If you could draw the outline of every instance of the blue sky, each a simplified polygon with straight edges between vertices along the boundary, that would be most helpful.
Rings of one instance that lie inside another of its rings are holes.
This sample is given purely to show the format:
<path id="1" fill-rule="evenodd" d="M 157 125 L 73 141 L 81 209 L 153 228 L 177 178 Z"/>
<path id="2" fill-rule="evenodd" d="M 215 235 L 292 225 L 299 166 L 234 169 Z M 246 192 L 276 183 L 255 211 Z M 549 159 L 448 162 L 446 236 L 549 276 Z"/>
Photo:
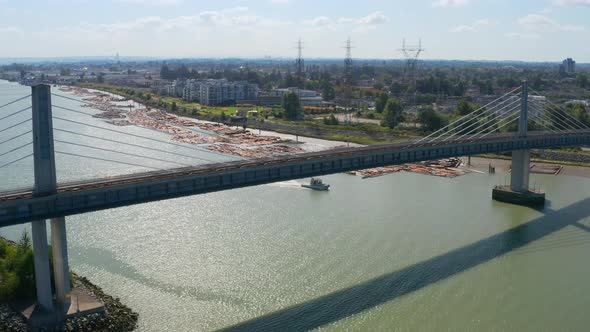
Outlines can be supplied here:
<path id="1" fill-rule="evenodd" d="M 353 58 L 401 58 L 400 47 L 404 38 L 413 45 L 421 38 L 426 51 L 422 57 L 434 59 L 462 59 L 552 61 L 573 57 L 580 62 L 590 62 L 590 0 L 389 0 L 338 1 L 330 0 L 109 0 L 0 0 L 0 57 L 110 56 L 119 53 L 123 56 L 185 57 L 294 57 L 296 39 L 301 36 L 304 42 L 304 56 L 309 57 L 342 57 L 344 41 L 350 36 L 354 45 Z"/>

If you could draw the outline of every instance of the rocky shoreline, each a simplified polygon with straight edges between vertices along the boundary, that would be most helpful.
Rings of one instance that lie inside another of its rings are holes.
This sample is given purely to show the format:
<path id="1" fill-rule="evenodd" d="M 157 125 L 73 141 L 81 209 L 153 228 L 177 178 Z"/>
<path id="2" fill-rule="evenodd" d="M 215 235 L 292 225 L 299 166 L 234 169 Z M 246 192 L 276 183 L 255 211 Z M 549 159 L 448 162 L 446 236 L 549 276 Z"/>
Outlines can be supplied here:
<path id="1" fill-rule="evenodd" d="M 105 313 L 99 313 L 91 314 L 86 316 L 69 318 L 62 327 L 53 331 L 98 331 L 102 332 L 113 331 L 132 331 L 136 328 L 139 315 L 120 302 L 119 298 L 114 298 L 106 293 L 99 287 L 93 284 L 86 278 L 72 273 L 74 280 L 74 286 L 103 302 L 105 309 Z M 20 313 L 16 312 L 6 303 L 0 303 L 0 332 L 25 332 L 32 331 Z"/>

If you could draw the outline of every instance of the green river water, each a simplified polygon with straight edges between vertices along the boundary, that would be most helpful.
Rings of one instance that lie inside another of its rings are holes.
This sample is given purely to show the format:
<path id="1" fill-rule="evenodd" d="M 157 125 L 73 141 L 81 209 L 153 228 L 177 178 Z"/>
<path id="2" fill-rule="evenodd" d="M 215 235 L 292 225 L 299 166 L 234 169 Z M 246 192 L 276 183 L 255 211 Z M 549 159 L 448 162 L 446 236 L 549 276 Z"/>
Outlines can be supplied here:
<path id="1" fill-rule="evenodd" d="M 590 252 L 590 179 L 561 176 L 534 175 L 531 181 L 547 190 L 548 205 L 541 211 L 491 201 L 491 187 L 505 181 L 506 174 L 493 175 L 474 173 L 453 179 L 402 173 L 365 180 L 341 173 L 322 178 L 333 187 L 330 192 L 316 192 L 300 188 L 300 180 L 157 202 L 68 217 L 68 241 L 71 268 L 122 301 L 140 314 L 139 331 L 203 331 L 220 329 L 237 324 L 249 330 L 422 331 L 589 331 L 590 317 L 586 312 L 590 304 L 590 266 L 585 259 Z M 57 165 L 60 181 L 143 170 L 131 167 L 58 155 Z M 32 185 L 32 165 L 29 158 L 0 170 L 1 189 Z M 28 94 L 28 88 L 0 81 L 0 104 Z M 101 120 L 77 114 L 58 113 L 54 108 L 54 114 L 106 126 Z M 1 235 L 16 239 L 26 226 L 0 228 Z M 0 122 L 1 129 L 27 118 L 26 113 Z M 26 127 L 0 133 L 0 141 L 30 129 Z M 56 121 L 53 126 L 92 133 L 90 128 L 81 128 Z M 1 158 L 0 164 L 31 152 L 19 151 Z M 54 103 L 78 108 L 77 103 L 54 98 Z M 11 107 L 12 112 L 27 105 L 29 101 Z M 63 133 L 60 140 L 74 139 Z M 60 150 L 76 148 L 56 145 Z M 121 128 L 132 132 L 140 128 Z M 156 137 L 167 135 L 151 132 Z M 0 146 L 0 154 L 8 148 Z"/>

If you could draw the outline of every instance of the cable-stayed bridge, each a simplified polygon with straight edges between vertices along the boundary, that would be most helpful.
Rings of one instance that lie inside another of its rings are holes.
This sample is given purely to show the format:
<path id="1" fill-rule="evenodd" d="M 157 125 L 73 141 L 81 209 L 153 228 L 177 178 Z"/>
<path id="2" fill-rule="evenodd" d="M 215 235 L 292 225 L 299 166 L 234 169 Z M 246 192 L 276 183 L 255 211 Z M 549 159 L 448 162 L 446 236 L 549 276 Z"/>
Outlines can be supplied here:
<path id="1" fill-rule="evenodd" d="M 516 88 L 422 139 L 401 143 L 352 148 L 335 149 L 319 152 L 285 155 L 271 158 L 245 159 L 220 154 L 203 146 L 182 144 L 162 138 L 146 127 L 124 128 L 90 123 L 83 118 L 94 115 L 66 105 L 65 101 L 92 104 L 63 95 L 51 93 L 50 86 L 39 85 L 32 88 L 32 94 L 0 106 L 0 133 L 8 133 L 0 143 L 0 168 L 17 167 L 22 160 L 33 159 L 35 185 L 29 188 L 22 188 L 0 193 L 0 227 L 10 225 L 32 222 L 38 302 L 46 311 L 56 311 L 50 280 L 45 219 L 51 219 L 51 238 L 54 262 L 55 292 L 57 306 L 69 304 L 69 287 L 65 216 L 135 204 L 280 181 L 376 167 L 452 157 L 513 151 L 511 190 L 517 193 L 528 192 L 530 150 L 570 146 L 590 145 L 590 129 L 583 123 L 524 84 Z M 127 175 L 111 176 L 74 182 L 57 183 L 55 155 L 82 160 L 88 160 L 146 170 Z M 31 97 L 32 105 L 3 114 L 3 110 L 25 102 Z"/>

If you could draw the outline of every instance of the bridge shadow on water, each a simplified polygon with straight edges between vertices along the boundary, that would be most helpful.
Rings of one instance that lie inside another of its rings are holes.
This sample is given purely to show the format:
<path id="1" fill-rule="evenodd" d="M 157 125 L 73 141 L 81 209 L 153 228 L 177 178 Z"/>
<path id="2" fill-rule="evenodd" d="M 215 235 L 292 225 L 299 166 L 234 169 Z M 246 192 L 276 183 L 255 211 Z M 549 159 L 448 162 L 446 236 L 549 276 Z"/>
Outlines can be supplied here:
<path id="1" fill-rule="evenodd" d="M 583 200 L 558 210 L 545 207 L 543 215 L 527 223 L 441 255 L 345 289 L 340 290 L 294 306 L 271 313 L 223 329 L 220 331 L 303 331 L 313 329 L 364 311 L 418 290 L 492 260 L 524 246 L 571 225 L 590 231 L 590 228 L 579 222 L 590 215 L 590 198 Z"/>

